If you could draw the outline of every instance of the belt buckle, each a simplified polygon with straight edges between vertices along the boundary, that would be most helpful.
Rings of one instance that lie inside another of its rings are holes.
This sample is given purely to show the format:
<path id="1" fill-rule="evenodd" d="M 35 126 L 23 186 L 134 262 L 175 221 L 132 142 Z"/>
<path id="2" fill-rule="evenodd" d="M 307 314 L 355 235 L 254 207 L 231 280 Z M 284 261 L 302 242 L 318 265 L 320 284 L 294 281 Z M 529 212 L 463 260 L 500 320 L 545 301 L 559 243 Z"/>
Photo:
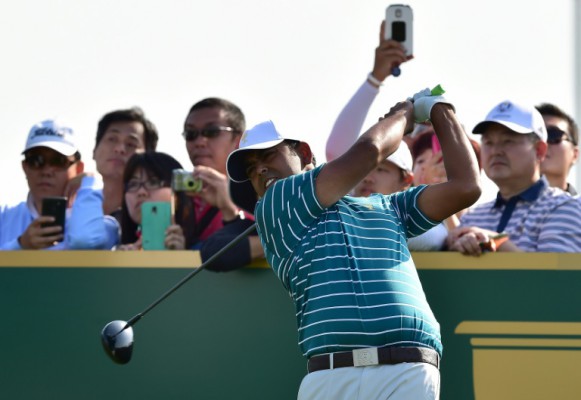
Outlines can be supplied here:
<path id="1" fill-rule="evenodd" d="M 379 364 L 378 355 L 378 348 L 364 348 L 360 349 L 352 350 L 353 358 L 353 365 L 356 367 L 377 365 Z"/>

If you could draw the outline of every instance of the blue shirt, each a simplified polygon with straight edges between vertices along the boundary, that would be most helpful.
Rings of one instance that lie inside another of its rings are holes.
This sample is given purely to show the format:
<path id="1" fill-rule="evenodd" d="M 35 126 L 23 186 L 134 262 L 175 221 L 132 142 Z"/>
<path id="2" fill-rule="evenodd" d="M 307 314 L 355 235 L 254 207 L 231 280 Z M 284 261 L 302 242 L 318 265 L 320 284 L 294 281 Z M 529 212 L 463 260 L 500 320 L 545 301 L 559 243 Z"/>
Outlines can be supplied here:
<path id="1" fill-rule="evenodd" d="M 425 186 L 386 196 L 378 194 L 365 198 L 344 197 L 331 207 L 322 208 L 315 193 L 315 179 L 322 167 L 277 181 L 257 204 L 255 211 L 257 226 L 267 259 L 295 303 L 300 348 L 305 356 L 370 347 L 393 346 L 420 346 L 433 348 L 441 354 L 442 350 L 439 326 L 427 302 L 407 245 L 407 239 L 425 232 L 439 223 L 427 218 L 416 206 L 417 198 Z"/>
<path id="2" fill-rule="evenodd" d="M 560 189 L 549 186 L 544 177 L 526 190 L 506 201 L 498 195 L 497 199 L 474 207 L 461 217 L 461 226 L 473 226 L 497 232 L 504 231 L 509 234 L 510 240 L 523 251 L 530 252 L 581 252 L 581 203 Z"/>
<path id="3" fill-rule="evenodd" d="M 93 177 L 87 176 L 83 178 L 72 207 L 68 210 L 65 225 L 65 240 L 45 250 L 103 249 L 109 250 L 118 243 L 120 235 L 118 222 L 112 217 L 103 215 L 103 197 L 102 192 L 99 188 L 100 183 Z M 35 207 L 30 194 L 28 200 L 15 206 L 0 206 L 0 250 L 22 250 L 18 238 L 25 232 L 28 227 L 39 215 Z"/>

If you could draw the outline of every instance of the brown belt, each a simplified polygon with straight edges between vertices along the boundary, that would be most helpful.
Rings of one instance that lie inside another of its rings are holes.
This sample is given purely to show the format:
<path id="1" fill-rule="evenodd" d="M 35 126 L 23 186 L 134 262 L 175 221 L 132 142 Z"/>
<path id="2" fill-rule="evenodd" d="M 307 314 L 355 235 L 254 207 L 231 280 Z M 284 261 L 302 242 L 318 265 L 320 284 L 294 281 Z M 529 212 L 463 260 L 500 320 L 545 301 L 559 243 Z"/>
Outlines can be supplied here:
<path id="1" fill-rule="evenodd" d="M 340 352 L 329 354 L 314 356 L 308 360 L 308 373 L 320 370 L 345 367 L 369 366 L 383 364 L 414 363 L 427 363 L 439 368 L 440 360 L 439 354 L 433 349 L 421 347 L 383 347 L 379 348 L 364 348 L 346 352 Z"/>

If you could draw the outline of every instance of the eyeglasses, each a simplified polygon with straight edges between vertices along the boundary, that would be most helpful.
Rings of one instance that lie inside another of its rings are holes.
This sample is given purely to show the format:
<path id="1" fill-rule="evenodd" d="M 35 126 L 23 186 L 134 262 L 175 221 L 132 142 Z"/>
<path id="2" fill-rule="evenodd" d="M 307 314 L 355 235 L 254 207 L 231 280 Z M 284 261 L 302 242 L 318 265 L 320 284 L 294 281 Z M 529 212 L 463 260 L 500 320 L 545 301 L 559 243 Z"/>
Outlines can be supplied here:
<path id="1" fill-rule="evenodd" d="M 199 130 L 193 129 L 186 129 L 182 134 L 186 141 L 193 141 L 197 139 L 200 135 L 206 138 L 213 138 L 217 137 L 220 133 L 224 131 L 231 132 L 235 132 L 234 128 L 223 126 L 213 126 L 215 127 L 210 127 Z"/>
<path id="2" fill-rule="evenodd" d="M 138 191 L 142 186 L 145 190 L 150 191 L 156 190 L 169 186 L 165 182 L 155 179 L 150 179 L 145 181 L 131 180 L 125 185 L 125 191 L 127 192 L 134 193 Z"/>
<path id="3" fill-rule="evenodd" d="M 43 168 L 47 165 L 60 169 L 68 169 L 72 165 L 78 161 L 78 160 L 75 156 L 75 160 L 70 160 L 68 157 L 61 154 L 56 154 L 51 157 L 47 157 L 41 154 L 26 154 L 24 161 L 27 165 L 33 169 L 39 170 Z"/>
<path id="4" fill-rule="evenodd" d="M 547 128 L 547 132 L 548 136 L 547 139 L 547 143 L 552 144 L 558 144 L 562 142 L 563 141 L 568 141 L 573 142 L 567 133 L 558 128 L 554 126 L 550 126 L 548 127 Z"/>

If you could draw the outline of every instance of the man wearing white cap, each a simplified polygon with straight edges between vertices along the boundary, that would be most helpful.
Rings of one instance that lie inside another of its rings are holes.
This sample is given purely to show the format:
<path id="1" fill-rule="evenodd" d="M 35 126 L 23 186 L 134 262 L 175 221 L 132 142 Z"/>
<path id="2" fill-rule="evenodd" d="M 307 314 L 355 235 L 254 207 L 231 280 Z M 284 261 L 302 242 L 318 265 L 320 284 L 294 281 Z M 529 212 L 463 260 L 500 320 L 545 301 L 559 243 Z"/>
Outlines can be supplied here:
<path id="1" fill-rule="evenodd" d="M 352 191 L 353 196 L 360 197 L 366 197 L 373 193 L 390 194 L 408 189 L 411 185 L 413 180 L 412 165 L 413 165 L 411 153 L 406 143 L 402 140 L 396 151 L 383 161 L 360 182 L 356 185 Z"/>
<path id="2" fill-rule="evenodd" d="M 83 172 L 84 168 L 79 151 L 74 141 L 74 133 L 72 129 L 53 120 L 45 120 L 33 126 L 29 133 L 23 153 L 22 167 L 28 181 L 29 191 L 27 200 L 15 206 L 4 206 L 0 208 L 0 250 L 43 249 L 111 249 L 118 242 L 119 228 L 114 218 L 103 216 L 102 195 L 94 176 Z M 68 184 L 74 177 L 82 176 L 80 188 L 68 200 L 73 206 L 67 210 L 64 231 L 61 226 L 42 226 L 54 222 L 54 217 L 42 216 L 42 202 L 45 197 L 65 196 L 68 191 Z"/>
<path id="3" fill-rule="evenodd" d="M 477 163 L 467 138 L 455 117 L 454 108 L 440 96 L 416 96 L 415 103 L 408 101 L 397 104 L 376 124 L 360 137 L 346 153 L 334 160 L 316 167 L 308 144 L 283 136 L 269 120 L 245 132 L 240 142 L 240 148 L 230 154 L 227 165 L 230 178 L 235 181 L 250 180 L 260 199 L 255 208 L 257 228 L 268 261 L 295 303 L 300 347 L 308 362 L 309 373 L 301 383 L 298 399 L 436 399 L 439 395 L 439 361 L 442 349 L 439 326 L 427 302 L 407 245 L 407 238 L 421 234 L 452 214 L 473 204 L 480 195 Z M 441 142 L 449 181 L 438 185 L 417 187 L 390 195 L 374 194 L 366 198 L 346 196 L 350 190 L 398 148 L 404 134 L 412 131 L 414 119 L 422 121 L 431 119 Z"/>
<path id="4" fill-rule="evenodd" d="M 496 200 L 478 206 L 468 211 L 461 219 L 461 226 L 450 233 L 448 240 L 450 249 L 470 255 L 480 255 L 483 250 L 496 251 L 559 252 L 581 252 L 581 204 L 568 194 L 560 189 L 550 187 L 545 177 L 541 177 L 541 164 L 547 152 L 547 131 L 541 115 L 533 106 L 522 105 L 509 101 L 503 101 L 490 111 L 485 120 L 476 125 L 473 132 L 482 135 L 481 146 L 482 167 L 489 178 L 498 186 L 499 190 Z"/>

